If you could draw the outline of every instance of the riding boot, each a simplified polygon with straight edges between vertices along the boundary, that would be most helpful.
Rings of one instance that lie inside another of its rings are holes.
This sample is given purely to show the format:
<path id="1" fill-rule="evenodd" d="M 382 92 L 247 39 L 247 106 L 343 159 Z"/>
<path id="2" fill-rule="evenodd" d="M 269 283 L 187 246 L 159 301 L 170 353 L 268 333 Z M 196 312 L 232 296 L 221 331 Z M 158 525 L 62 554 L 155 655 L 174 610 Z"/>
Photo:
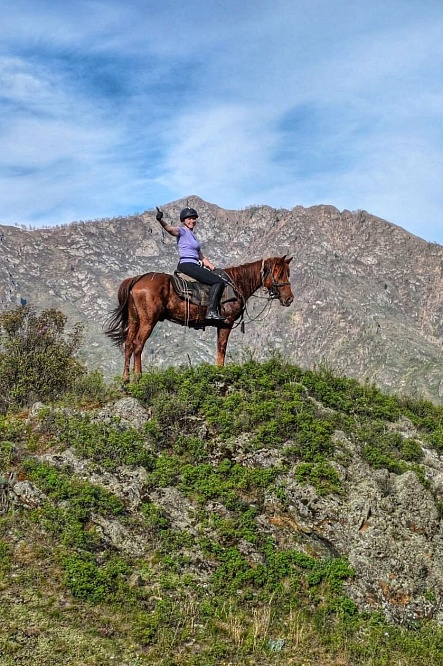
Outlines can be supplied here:
<path id="1" fill-rule="evenodd" d="M 219 307 L 219 302 L 225 285 L 222 283 L 217 283 L 211 286 L 208 296 L 208 306 L 206 316 L 206 320 L 212 320 L 225 321 L 224 317 L 220 314 Z"/>

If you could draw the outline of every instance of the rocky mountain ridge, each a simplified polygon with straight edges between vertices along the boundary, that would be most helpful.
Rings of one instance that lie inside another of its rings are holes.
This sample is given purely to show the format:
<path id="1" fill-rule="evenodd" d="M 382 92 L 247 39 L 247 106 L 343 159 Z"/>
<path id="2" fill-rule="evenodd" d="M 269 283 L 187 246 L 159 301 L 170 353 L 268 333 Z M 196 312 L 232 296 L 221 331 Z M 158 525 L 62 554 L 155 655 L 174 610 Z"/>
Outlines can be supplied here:
<path id="1" fill-rule="evenodd" d="M 440 402 L 443 398 L 443 272 L 443 246 L 420 239 L 392 224 L 363 211 L 350 212 L 325 205 L 288 210 L 259 206 L 237 211 L 226 210 L 193 196 L 162 206 L 167 220 L 176 224 L 181 207 L 191 205 L 199 211 L 198 235 L 208 256 L 219 266 L 237 265 L 263 257 L 286 254 L 292 255 L 291 280 L 295 297 L 293 305 L 287 309 L 258 298 L 250 299 L 244 336 L 239 328 L 233 332 L 228 349 L 228 361 L 250 357 L 262 359 L 277 351 L 306 368 L 323 362 L 337 371 L 359 379 L 373 381 L 386 390 L 418 394 Z M 174 239 L 162 233 L 152 210 L 131 217 L 76 223 L 63 227 L 33 230 L 0 226 L 0 307 L 7 308 L 26 301 L 40 308 L 55 307 L 65 312 L 71 322 L 82 321 L 85 327 L 84 358 L 90 367 L 100 367 L 108 377 L 121 374 L 122 356 L 103 335 L 103 325 L 109 312 L 116 304 L 117 287 L 124 278 L 153 270 L 173 272 L 177 259 Z M 215 330 L 195 331 L 164 322 L 157 326 L 146 346 L 143 363 L 161 366 L 213 361 L 215 354 Z"/>

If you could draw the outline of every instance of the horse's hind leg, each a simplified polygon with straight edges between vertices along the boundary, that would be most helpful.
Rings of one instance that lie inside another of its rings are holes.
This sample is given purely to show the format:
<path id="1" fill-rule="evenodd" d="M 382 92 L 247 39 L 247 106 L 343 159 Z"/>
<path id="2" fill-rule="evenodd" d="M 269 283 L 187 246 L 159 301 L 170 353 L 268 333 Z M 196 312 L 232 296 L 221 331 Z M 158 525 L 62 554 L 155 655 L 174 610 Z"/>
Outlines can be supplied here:
<path id="1" fill-rule="evenodd" d="M 124 367 L 122 379 L 126 384 L 129 380 L 130 363 L 134 348 L 134 339 L 137 333 L 139 326 L 139 321 L 136 309 L 132 298 L 128 310 L 128 319 L 129 317 L 128 330 L 124 347 Z"/>
<path id="2" fill-rule="evenodd" d="M 141 357 L 144 347 L 158 320 L 158 319 L 151 320 L 153 321 L 143 323 L 139 328 L 136 335 L 134 342 L 133 352 L 134 356 L 134 378 L 139 377 L 142 373 Z"/>
<path id="3" fill-rule="evenodd" d="M 133 331 L 130 326 L 128 333 L 125 343 L 124 350 L 124 367 L 122 380 L 126 383 L 129 382 L 129 378 L 130 362 L 133 352 L 134 348 L 134 339 L 136 331 L 135 326 Z"/>

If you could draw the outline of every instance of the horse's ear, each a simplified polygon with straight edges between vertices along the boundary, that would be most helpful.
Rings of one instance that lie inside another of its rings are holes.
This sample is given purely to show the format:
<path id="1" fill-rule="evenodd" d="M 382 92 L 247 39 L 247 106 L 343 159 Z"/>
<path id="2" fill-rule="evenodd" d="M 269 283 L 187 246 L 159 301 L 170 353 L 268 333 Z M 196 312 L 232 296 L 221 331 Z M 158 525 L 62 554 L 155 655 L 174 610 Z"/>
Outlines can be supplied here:
<path id="1" fill-rule="evenodd" d="M 287 257 L 286 259 L 287 255 L 284 255 L 283 260 L 284 258 L 285 263 L 289 264 L 292 260 L 293 258 L 292 256 L 288 258 Z"/>

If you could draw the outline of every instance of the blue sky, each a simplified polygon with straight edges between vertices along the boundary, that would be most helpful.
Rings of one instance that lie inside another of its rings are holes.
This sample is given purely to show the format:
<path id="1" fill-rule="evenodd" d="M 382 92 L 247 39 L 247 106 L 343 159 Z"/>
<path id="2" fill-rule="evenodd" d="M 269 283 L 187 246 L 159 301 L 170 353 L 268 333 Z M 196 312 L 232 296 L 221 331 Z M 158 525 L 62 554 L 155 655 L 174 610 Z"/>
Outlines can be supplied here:
<path id="1" fill-rule="evenodd" d="M 193 194 L 224 208 L 236 209 L 259 204 L 288 208 L 324 204 L 352 210 L 365 209 L 427 240 L 443 243 L 443 3 L 439 0 L 164 0 L 16 0 L 0 3 L 0 224 L 52 225 L 139 212 Z"/>

